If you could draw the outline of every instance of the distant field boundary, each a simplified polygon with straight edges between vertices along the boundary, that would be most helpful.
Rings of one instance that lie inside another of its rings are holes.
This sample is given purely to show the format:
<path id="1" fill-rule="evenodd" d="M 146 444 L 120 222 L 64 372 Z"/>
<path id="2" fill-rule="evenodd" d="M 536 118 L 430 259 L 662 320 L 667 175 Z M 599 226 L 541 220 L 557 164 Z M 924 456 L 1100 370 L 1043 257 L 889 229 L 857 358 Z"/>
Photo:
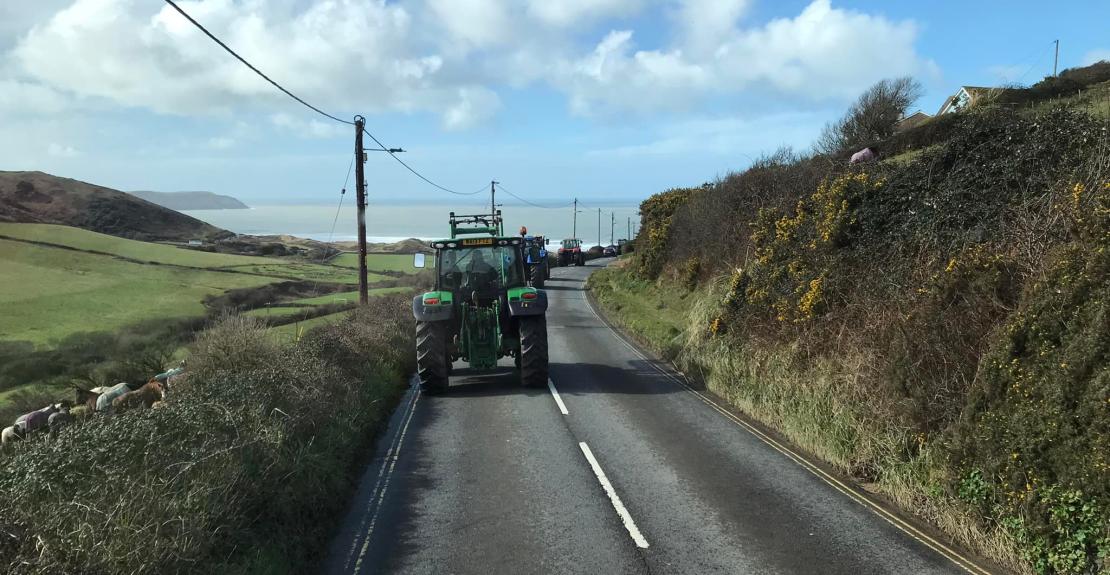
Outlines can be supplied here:
<path id="1" fill-rule="evenodd" d="M 243 264 L 213 267 L 192 266 L 138 259 L 103 251 L 79 248 L 72 246 L 36 240 L 32 240 L 0 234 L 0 240 L 4 240 L 34 245 L 42 247 L 62 249 L 77 252 L 110 257 L 118 260 L 141 265 L 148 265 L 190 270 L 236 274 L 292 281 L 304 281 L 304 278 L 295 276 L 260 273 L 233 269 L 257 264 Z M 344 266 L 331 266 L 331 264 L 317 264 L 346 269 Z"/>

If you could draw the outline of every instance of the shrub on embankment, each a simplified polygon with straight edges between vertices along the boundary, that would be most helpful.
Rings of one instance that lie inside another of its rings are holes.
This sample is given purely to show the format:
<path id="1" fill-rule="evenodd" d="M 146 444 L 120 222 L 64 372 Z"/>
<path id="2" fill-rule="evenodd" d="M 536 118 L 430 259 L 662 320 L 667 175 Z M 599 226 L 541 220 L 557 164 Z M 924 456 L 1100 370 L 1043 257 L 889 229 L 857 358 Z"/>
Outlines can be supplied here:
<path id="1" fill-rule="evenodd" d="M 665 192 L 645 201 L 635 272 L 644 279 L 691 288 L 695 312 L 679 338 L 660 343 L 684 369 L 701 375 L 712 388 L 847 472 L 871 483 L 963 542 L 1014 567 L 1045 573 L 1084 573 L 1110 570 L 1110 159 L 1110 136 L 1106 122 L 1062 109 L 1039 115 L 989 108 L 947 118 L 945 140 L 933 141 L 910 160 L 854 167 L 781 153 L 711 186 Z M 598 277 L 599 298 L 615 301 L 623 280 L 612 274 Z"/>
<path id="2" fill-rule="evenodd" d="M 314 330 L 292 347 L 275 344 L 255 318 L 233 317 L 200 334 L 191 351 L 188 377 L 170 391 L 165 408 L 92 418 L 53 437 L 21 443 L 0 458 L 0 565 L 11 573 L 305 573 L 328 546 L 330 532 L 357 477 L 356 462 L 402 390 L 405 377 L 413 369 L 410 313 L 404 297 L 379 297 L 339 324 Z"/>

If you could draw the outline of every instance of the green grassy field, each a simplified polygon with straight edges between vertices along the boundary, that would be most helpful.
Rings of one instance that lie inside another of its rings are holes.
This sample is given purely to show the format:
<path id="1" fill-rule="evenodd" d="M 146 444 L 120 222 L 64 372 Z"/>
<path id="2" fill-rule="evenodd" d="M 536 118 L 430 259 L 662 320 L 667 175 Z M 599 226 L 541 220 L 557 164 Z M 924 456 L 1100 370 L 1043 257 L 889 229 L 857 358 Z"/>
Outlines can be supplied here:
<path id="1" fill-rule="evenodd" d="M 223 268 L 233 271 L 312 281 L 324 281 L 336 283 L 345 283 L 358 284 L 358 278 L 356 270 L 340 266 L 325 265 L 301 262 L 284 262 L 268 263 L 263 262 L 244 265 L 239 265 Z M 372 283 L 389 278 L 380 274 L 368 273 L 368 282 Z"/>
<path id="2" fill-rule="evenodd" d="M 18 239 L 49 243 L 84 250 L 108 253 L 135 260 L 182 266 L 211 268 L 264 263 L 281 265 L 282 261 L 277 259 L 204 252 L 160 244 L 131 240 L 66 226 L 46 224 L 0 223 L 0 235 Z"/>
<path id="3" fill-rule="evenodd" d="M 58 225 L 0 223 L 0 235 L 25 241 L 0 239 L 0 303 L 6 310 L 0 318 L 0 341 L 28 341 L 46 347 L 76 332 L 110 332 L 135 323 L 151 320 L 197 317 L 206 314 L 203 298 L 230 290 L 256 287 L 290 279 L 332 283 L 358 283 L 355 271 L 346 267 L 308 263 L 294 259 L 255 257 L 194 251 L 167 245 L 135 241 Z M 389 278 L 383 275 L 370 273 L 371 283 Z"/>
<path id="4" fill-rule="evenodd" d="M 178 318 L 203 315 L 205 311 L 202 301 L 204 297 L 231 289 L 255 287 L 278 281 L 268 277 L 135 263 L 111 257 L 0 239 L 0 301 L 6 309 L 0 317 L 0 331 L 3 340 L 24 340 L 44 345 L 78 331 L 111 331 L 127 325 L 154 318 Z"/>
<path id="5" fill-rule="evenodd" d="M 367 269 L 371 271 L 397 271 L 410 273 L 414 271 L 412 254 L 367 254 Z M 358 263 L 358 253 L 346 252 L 336 256 L 328 262 L 333 265 L 357 269 Z M 431 266 L 434 258 L 428 258 L 428 265 Z"/>

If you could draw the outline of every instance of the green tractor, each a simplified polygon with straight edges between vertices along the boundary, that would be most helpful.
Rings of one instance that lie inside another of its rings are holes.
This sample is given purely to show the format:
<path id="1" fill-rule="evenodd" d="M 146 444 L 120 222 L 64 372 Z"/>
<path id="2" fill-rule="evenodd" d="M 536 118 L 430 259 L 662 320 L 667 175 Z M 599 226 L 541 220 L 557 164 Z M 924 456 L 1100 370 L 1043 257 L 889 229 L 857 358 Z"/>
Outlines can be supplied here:
<path id="1" fill-rule="evenodd" d="M 476 371 L 492 371 L 501 357 L 513 356 L 523 386 L 545 386 L 548 380 L 548 351 L 546 325 L 547 297 L 545 291 L 529 286 L 525 274 L 526 255 L 521 237 L 505 236 L 501 215 L 498 211 L 491 215 L 450 215 L 451 238 L 430 242 L 435 251 L 436 282 L 434 290 L 415 297 L 413 301 L 413 312 L 416 322 L 418 376 L 424 390 L 432 393 L 446 391 L 454 360 L 463 359 Z M 415 267 L 424 267 L 424 254 L 416 254 Z"/>

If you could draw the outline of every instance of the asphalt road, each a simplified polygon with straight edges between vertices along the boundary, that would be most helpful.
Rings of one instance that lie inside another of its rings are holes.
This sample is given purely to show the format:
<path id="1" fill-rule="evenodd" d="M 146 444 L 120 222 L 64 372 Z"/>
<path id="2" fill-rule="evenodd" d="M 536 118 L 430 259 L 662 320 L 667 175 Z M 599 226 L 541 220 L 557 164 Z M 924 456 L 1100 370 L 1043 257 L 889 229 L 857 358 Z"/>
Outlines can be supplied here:
<path id="1" fill-rule="evenodd" d="M 598 260 L 583 268 L 559 268 L 547 285 L 550 303 L 548 318 L 552 389 L 521 389 L 509 362 L 497 373 L 477 375 L 457 364 L 448 394 L 427 397 L 411 389 L 393 417 L 321 571 L 328 574 L 411 573 L 985 573 L 949 547 L 862 499 L 859 493 L 717 405 L 711 397 L 691 389 L 628 343 L 595 314 L 583 291 L 586 277 L 607 261 Z"/>

